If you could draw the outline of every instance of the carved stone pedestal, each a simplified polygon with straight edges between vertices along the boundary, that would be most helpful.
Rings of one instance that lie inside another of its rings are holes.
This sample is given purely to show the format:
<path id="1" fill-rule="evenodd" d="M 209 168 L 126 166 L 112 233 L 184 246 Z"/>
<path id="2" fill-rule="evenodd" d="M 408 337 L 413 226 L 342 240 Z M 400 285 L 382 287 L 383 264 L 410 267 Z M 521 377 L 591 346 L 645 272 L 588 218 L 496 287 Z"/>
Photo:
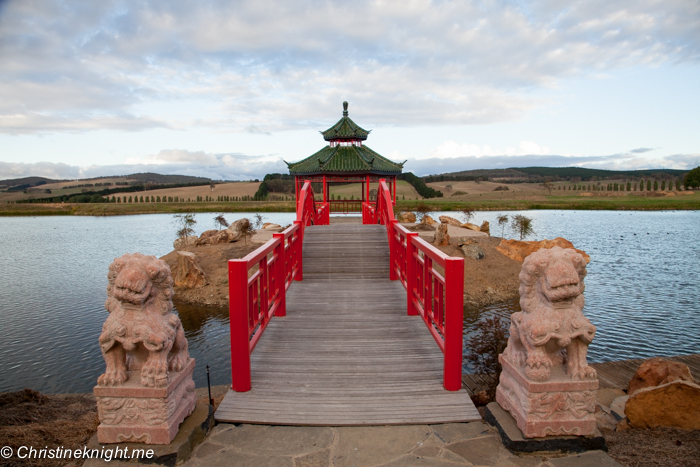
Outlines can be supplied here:
<path id="1" fill-rule="evenodd" d="M 98 443 L 142 442 L 148 444 L 168 444 L 175 438 L 180 424 L 193 411 L 196 404 L 195 386 L 192 377 L 195 364 L 195 359 L 190 359 L 181 372 L 168 372 L 168 385 L 164 387 L 145 387 L 140 384 L 140 370 L 128 371 L 128 381 L 116 386 L 96 386 L 93 391 L 96 397 L 99 418 L 101 422 L 97 430 Z"/>
<path id="2" fill-rule="evenodd" d="M 596 403 L 596 392 L 599 384 L 597 379 L 573 380 L 566 374 L 564 365 L 560 364 L 552 366 L 551 376 L 547 381 L 538 382 L 528 379 L 524 371 L 524 367 L 517 367 L 501 354 L 499 360 L 503 368 L 496 394 L 496 400 L 500 406 L 512 415 L 525 438 L 565 435 L 592 436 L 596 428 L 596 421 L 594 415 Z"/>

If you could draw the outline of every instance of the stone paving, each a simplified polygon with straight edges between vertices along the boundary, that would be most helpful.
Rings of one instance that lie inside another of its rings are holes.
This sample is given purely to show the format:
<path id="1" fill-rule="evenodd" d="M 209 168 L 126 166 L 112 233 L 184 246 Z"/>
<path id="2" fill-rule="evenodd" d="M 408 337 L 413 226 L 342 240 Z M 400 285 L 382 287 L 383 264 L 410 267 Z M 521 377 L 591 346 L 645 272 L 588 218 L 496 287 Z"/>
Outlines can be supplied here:
<path id="1" fill-rule="evenodd" d="M 190 460 L 183 465 L 188 467 L 221 466 L 272 467 L 413 467 L 432 466 L 437 467 L 460 466 L 549 467 L 620 466 L 602 450 L 569 456 L 541 455 L 516 456 L 504 448 L 495 430 L 482 422 L 437 425 L 388 426 L 366 427 L 297 427 L 239 424 L 218 424 L 204 442 L 196 448 Z"/>

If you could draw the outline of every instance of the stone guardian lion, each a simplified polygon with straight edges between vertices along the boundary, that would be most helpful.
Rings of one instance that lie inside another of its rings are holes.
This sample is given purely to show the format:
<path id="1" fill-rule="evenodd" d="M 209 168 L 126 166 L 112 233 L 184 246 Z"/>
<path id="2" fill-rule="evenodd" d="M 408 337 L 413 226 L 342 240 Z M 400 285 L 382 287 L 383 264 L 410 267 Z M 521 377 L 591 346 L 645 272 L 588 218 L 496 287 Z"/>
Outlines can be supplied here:
<path id="1" fill-rule="evenodd" d="M 109 266 L 106 309 L 110 314 L 103 326 L 99 341 L 106 364 L 106 372 L 98 378 L 98 386 L 114 386 L 127 382 L 129 370 L 141 370 L 141 385 L 149 387 L 165 387 L 168 383 L 168 371 L 181 371 L 189 361 L 188 347 L 181 322 L 177 315 L 172 313 L 173 281 L 170 270 L 165 262 L 154 257 L 135 253 L 120 256 Z"/>
<path id="2" fill-rule="evenodd" d="M 524 261 L 520 275 L 520 301 L 522 312 L 516 312 L 511 317 L 510 335 L 504 357 L 517 367 L 525 367 L 525 376 L 534 381 L 546 381 L 550 379 L 552 365 L 565 364 L 567 374 L 574 380 L 596 380 L 596 372 L 586 362 L 587 350 L 595 335 L 596 327 L 583 315 L 586 268 L 586 259 L 574 250 L 555 247 L 550 249 L 542 249 L 528 256 Z"/>

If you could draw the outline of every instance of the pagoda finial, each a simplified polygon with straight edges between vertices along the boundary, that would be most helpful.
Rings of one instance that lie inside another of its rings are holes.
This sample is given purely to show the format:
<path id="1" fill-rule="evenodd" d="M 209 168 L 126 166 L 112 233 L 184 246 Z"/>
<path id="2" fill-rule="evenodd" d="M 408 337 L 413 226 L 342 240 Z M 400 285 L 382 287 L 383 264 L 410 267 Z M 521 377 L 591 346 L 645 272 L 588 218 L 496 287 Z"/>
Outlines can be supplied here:
<path id="1" fill-rule="evenodd" d="M 343 116 L 346 117 L 348 116 L 348 103 L 349 102 L 345 101 L 343 103 Z"/>

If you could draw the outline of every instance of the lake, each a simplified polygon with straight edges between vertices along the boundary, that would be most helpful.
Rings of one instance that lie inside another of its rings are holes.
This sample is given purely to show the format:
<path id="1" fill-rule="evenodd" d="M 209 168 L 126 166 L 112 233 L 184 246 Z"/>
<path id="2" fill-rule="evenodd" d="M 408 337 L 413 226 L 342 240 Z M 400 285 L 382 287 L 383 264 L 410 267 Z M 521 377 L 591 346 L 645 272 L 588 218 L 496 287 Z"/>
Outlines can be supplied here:
<path id="1" fill-rule="evenodd" d="M 102 306 L 106 297 L 107 269 L 114 258 L 130 251 L 161 256 L 171 251 L 176 229 L 171 215 L 151 215 L 107 217 L 38 217 L 0 218 L 0 291 L 0 391 L 17 390 L 28 387 L 47 393 L 89 392 L 105 368 L 97 340 L 107 313 Z M 596 362 L 631 358 L 700 353 L 700 315 L 697 311 L 700 295 L 698 280 L 700 276 L 700 211 L 633 212 L 629 211 L 519 211 L 533 220 L 535 234 L 528 239 L 565 237 L 592 256 L 586 283 L 586 315 L 599 329 L 589 352 L 589 361 Z M 181 306 L 177 310 L 188 338 L 191 357 L 198 359 L 194 377 L 197 386 L 206 385 L 205 365 L 210 365 L 212 384 L 230 383 L 228 310 L 216 308 Z M 504 317 L 519 309 L 517 301 L 473 310 L 465 309 L 465 336 L 467 340 L 478 319 L 496 314 Z M 495 216 L 512 212 L 477 212 L 472 222 L 490 221 L 493 235 L 502 235 Z M 197 214 L 196 234 L 214 228 L 215 213 Z M 266 221 L 286 225 L 294 219 L 294 213 L 262 213 Z M 227 213 L 228 222 L 244 217 L 252 217 L 252 213 Z M 433 218 L 443 214 L 459 217 L 459 213 L 432 213 Z"/>

